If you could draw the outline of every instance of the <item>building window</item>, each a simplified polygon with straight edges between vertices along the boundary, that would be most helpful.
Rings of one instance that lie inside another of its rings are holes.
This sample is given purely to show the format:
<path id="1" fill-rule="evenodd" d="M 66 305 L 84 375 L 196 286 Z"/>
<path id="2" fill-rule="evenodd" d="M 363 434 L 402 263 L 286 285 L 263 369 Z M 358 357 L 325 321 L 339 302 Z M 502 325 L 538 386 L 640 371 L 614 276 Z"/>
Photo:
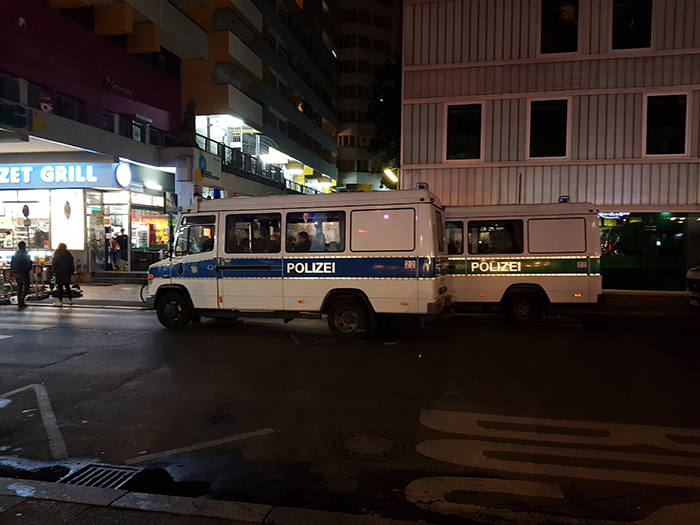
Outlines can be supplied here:
<path id="1" fill-rule="evenodd" d="M 651 40 L 652 0 L 613 0 L 612 41 L 612 49 L 628 49 L 651 48 Z"/>
<path id="2" fill-rule="evenodd" d="M 373 40 L 373 50 L 378 52 L 387 54 L 391 54 L 391 44 L 388 42 L 382 40 L 378 40 L 377 39 Z"/>
<path id="3" fill-rule="evenodd" d="M 338 145 L 341 147 L 356 147 L 356 135 L 338 135 L 337 137 Z"/>
<path id="4" fill-rule="evenodd" d="M 358 47 L 364 48 L 367 49 L 371 49 L 371 38 L 365 35 L 358 35 L 357 39 L 357 43 Z"/>
<path id="5" fill-rule="evenodd" d="M 346 9 L 339 11 L 339 16 L 340 22 L 353 22 L 357 21 L 357 9 Z"/>
<path id="6" fill-rule="evenodd" d="M 372 74 L 372 67 L 369 61 L 359 60 L 357 62 L 357 70 L 359 73 L 368 74 Z"/>
<path id="7" fill-rule="evenodd" d="M 529 158 L 550 157 L 567 157 L 568 109 L 568 100 L 550 100 L 532 101 L 530 108 L 530 135 Z"/>
<path id="8" fill-rule="evenodd" d="M 542 0 L 541 27 L 541 54 L 578 52 L 578 0 Z"/>
<path id="9" fill-rule="evenodd" d="M 390 17 L 374 14 L 373 19 L 373 25 L 382 29 L 387 29 L 385 30 L 391 31 L 392 28 L 391 19 Z"/>
<path id="10" fill-rule="evenodd" d="M 371 26 L 372 20 L 372 14 L 369 12 L 362 10 L 358 10 L 358 21 L 362 23 L 370 24 Z"/>
<path id="11" fill-rule="evenodd" d="M 351 172 L 355 171 L 355 159 L 338 159 L 337 164 L 338 170 L 341 172 Z"/>
<path id="12" fill-rule="evenodd" d="M 349 35 L 340 35 L 340 46 L 343 47 L 355 47 L 357 44 L 357 35 L 353 34 Z"/>
<path id="13" fill-rule="evenodd" d="M 447 113 L 447 123 L 446 156 L 447 160 L 481 159 L 482 111 L 482 103 L 476 104 L 456 105 L 448 106 Z"/>
<path id="14" fill-rule="evenodd" d="M 647 96 L 646 149 L 646 155 L 681 155 L 686 153 L 687 94 L 677 94 L 675 95 Z"/>
<path id="15" fill-rule="evenodd" d="M 357 72 L 357 61 L 353 60 L 342 60 L 340 63 L 340 72 L 343 73 L 350 73 Z"/>

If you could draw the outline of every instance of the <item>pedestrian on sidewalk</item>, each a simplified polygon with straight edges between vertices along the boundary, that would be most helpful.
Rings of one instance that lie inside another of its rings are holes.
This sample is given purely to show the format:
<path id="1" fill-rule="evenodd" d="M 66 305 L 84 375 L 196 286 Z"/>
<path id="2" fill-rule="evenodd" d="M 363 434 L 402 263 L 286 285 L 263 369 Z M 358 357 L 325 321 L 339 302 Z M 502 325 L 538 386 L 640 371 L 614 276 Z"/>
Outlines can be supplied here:
<path id="1" fill-rule="evenodd" d="M 66 244 L 60 243 L 53 255 L 52 269 L 55 277 L 56 284 L 58 288 L 58 300 L 53 306 L 63 306 L 63 289 L 65 288 L 69 304 L 73 306 L 71 287 L 71 278 L 75 271 L 74 266 L 74 262 L 72 254 L 67 249 Z"/>
<path id="2" fill-rule="evenodd" d="M 18 243 L 18 250 L 13 257 L 11 263 L 11 269 L 14 273 L 15 278 L 17 285 L 18 310 L 23 310 L 26 308 L 25 299 L 29 291 L 30 278 L 29 277 L 33 265 L 30 257 L 26 249 L 26 244 L 23 240 Z"/>

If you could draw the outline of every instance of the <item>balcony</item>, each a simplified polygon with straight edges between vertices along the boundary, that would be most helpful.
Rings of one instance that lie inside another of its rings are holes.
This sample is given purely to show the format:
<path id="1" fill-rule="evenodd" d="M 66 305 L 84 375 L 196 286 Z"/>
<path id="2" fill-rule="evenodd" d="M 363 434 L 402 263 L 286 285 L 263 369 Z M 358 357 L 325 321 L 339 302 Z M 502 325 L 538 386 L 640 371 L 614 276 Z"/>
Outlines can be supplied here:
<path id="1" fill-rule="evenodd" d="M 201 149 L 218 156 L 222 159 L 222 171 L 240 177 L 280 189 L 284 189 L 289 193 L 320 194 L 321 192 L 296 182 L 285 179 L 281 168 L 266 164 L 259 159 L 201 135 L 197 133 L 197 145 Z"/>

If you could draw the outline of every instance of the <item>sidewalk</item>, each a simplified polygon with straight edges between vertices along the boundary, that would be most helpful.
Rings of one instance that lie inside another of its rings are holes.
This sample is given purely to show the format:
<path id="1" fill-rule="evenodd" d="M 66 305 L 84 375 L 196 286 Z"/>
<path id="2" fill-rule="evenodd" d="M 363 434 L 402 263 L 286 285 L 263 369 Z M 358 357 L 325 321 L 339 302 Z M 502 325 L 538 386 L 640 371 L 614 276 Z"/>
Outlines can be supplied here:
<path id="1" fill-rule="evenodd" d="M 0 524 L 5 525 L 15 524 L 28 525 L 64 525 L 89 525 L 103 523 L 130 525 L 246 525 L 252 524 L 303 525 L 409 525 L 413 522 L 321 511 L 264 505 L 129 492 L 124 490 L 80 486 L 19 479 L 0 478 Z"/>
<path id="2" fill-rule="evenodd" d="M 138 284 L 112 284 L 80 283 L 80 288 L 83 293 L 81 297 L 74 298 L 74 307 L 144 309 L 146 305 L 140 300 L 140 292 L 142 285 Z M 29 306 L 52 306 L 56 300 L 53 296 L 38 301 L 31 293 L 27 298 L 26 301 Z M 144 295 L 148 295 L 147 290 Z"/>

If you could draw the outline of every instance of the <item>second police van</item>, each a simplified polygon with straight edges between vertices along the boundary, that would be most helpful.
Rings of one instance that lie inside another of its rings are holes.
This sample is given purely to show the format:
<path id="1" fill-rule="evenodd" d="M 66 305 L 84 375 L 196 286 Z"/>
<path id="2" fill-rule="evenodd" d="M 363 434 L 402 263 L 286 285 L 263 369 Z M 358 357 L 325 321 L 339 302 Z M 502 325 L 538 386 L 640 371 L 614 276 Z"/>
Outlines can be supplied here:
<path id="1" fill-rule="evenodd" d="M 379 314 L 406 314 L 428 316 L 439 314 L 449 303 L 445 274 L 447 250 L 442 206 L 435 195 L 426 190 L 404 190 L 395 192 L 347 193 L 315 195 L 249 197 L 198 201 L 181 213 L 171 256 L 149 267 L 150 305 L 156 308 L 159 321 L 167 328 L 181 328 L 201 317 L 274 317 L 283 319 L 328 317 L 329 328 L 337 335 L 353 335 L 373 328 Z"/>
<path id="2" fill-rule="evenodd" d="M 455 307 L 471 305 L 500 306 L 517 322 L 530 322 L 540 318 L 549 305 L 563 305 L 596 303 L 602 291 L 602 279 L 600 271 L 601 246 L 597 210 L 591 203 L 563 203 L 559 204 L 446 207 L 446 221 L 449 257 L 450 291 Z"/>

